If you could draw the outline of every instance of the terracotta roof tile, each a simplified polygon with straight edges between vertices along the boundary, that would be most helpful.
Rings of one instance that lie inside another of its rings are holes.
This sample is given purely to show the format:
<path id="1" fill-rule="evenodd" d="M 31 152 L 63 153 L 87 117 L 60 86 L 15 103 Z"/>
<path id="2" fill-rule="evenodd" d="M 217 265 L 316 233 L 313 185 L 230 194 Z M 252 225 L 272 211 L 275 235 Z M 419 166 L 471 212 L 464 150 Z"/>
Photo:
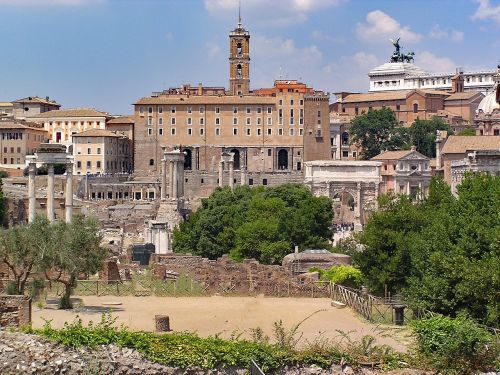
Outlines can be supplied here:
<path id="1" fill-rule="evenodd" d="M 100 129 L 90 129 L 85 131 L 72 135 L 74 136 L 71 137 L 124 137 L 124 135 L 113 132 L 108 130 Z"/>
<path id="2" fill-rule="evenodd" d="M 77 109 L 54 110 L 46 112 L 36 115 L 28 117 L 32 119 L 45 118 L 52 118 L 73 117 L 106 117 L 110 116 L 107 113 L 98 111 L 94 109 L 88 108 L 75 108 Z"/>
<path id="3" fill-rule="evenodd" d="M 120 116 L 107 121 L 107 124 L 134 124 L 133 116 Z"/>
<path id="4" fill-rule="evenodd" d="M 453 100 L 465 100 L 470 99 L 476 97 L 482 97 L 482 94 L 479 92 L 461 92 L 457 93 L 454 93 L 449 96 L 445 99 L 446 101 Z"/>
<path id="5" fill-rule="evenodd" d="M 14 103 L 32 103 L 45 104 L 49 105 L 56 106 L 60 107 L 61 105 L 54 101 L 51 101 L 40 97 L 34 96 L 32 97 L 28 97 L 19 99 L 13 102 Z"/>
<path id="6" fill-rule="evenodd" d="M 379 154 L 372 158 L 370 159 L 373 160 L 396 160 L 406 156 L 414 151 L 410 150 L 396 150 L 394 151 L 386 151 Z"/>
<path id="7" fill-rule="evenodd" d="M 24 121 L 17 120 L 15 121 L 0 121 L 0 130 L 3 129 L 31 129 L 40 131 L 45 132 L 43 125 L 42 125 L 35 123 Z"/>
<path id="8" fill-rule="evenodd" d="M 500 149 L 500 136 L 449 136 L 444 145 L 442 150 L 442 154 L 463 153 L 467 151 L 480 150 L 493 150 Z"/>
<path id="9" fill-rule="evenodd" d="M 355 94 L 357 93 L 347 95 L 342 101 L 342 103 L 367 102 L 376 101 L 396 100 L 400 99 L 401 100 L 405 99 L 412 90 L 397 90 L 399 91 L 383 92 L 365 93 Z"/>

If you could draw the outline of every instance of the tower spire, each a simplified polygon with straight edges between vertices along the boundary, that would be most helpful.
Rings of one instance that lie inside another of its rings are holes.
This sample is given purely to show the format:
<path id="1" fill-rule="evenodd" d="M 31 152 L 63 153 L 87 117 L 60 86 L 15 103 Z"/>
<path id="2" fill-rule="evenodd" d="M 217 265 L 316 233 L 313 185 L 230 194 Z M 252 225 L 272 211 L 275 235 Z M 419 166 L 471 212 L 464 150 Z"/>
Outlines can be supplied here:
<path id="1" fill-rule="evenodd" d="M 239 0 L 238 7 L 238 28 L 241 28 L 242 24 L 241 23 L 241 0 Z"/>

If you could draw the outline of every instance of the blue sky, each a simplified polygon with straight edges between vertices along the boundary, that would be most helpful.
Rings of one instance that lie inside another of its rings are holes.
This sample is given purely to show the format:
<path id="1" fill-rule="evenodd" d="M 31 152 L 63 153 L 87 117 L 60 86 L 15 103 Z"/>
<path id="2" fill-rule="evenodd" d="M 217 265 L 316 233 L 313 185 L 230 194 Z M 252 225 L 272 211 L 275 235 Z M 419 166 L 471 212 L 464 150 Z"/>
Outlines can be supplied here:
<path id="1" fill-rule="evenodd" d="M 51 96 L 66 108 L 90 107 L 116 114 L 131 114 L 134 101 L 155 91 L 185 83 L 224 86 L 228 87 L 228 32 L 236 26 L 239 0 L 0 0 L 0 34 L 2 38 L 2 52 L 0 56 L 0 102 L 32 95 Z M 367 91 L 368 85 L 367 70 L 387 61 L 393 49 L 388 38 L 401 37 L 400 43 L 406 51 L 415 50 L 415 63 L 429 72 L 447 72 L 461 66 L 467 70 L 494 69 L 500 61 L 500 0 L 242 0 L 242 22 L 251 34 L 251 88 L 271 86 L 276 78 L 299 79 L 318 89 L 329 91 Z"/>

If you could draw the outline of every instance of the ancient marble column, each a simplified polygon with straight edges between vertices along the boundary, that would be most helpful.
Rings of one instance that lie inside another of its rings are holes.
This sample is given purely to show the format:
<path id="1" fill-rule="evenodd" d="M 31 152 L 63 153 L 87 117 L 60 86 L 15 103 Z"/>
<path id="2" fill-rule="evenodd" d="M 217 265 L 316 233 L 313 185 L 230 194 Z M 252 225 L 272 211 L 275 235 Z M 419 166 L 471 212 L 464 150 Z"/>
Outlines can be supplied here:
<path id="1" fill-rule="evenodd" d="M 172 193 L 172 198 L 177 199 L 178 197 L 178 164 L 175 160 L 173 163 L 173 177 L 172 186 L 173 184 Z"/>
<path id="2" fill-rule="evenodd" d="M 162 162 L 162 171 L 161 190 L 161 200 L 165 200 L 166 198 L 166 187 L 167 173 L 166 169 L 167 165 L 167 161 L 163 159 L 162 158 L 161 164 Z"/>
<path id="3" fill-rule="evenodd" d="M 219 161 L 219 168 L 218 172 L 219 178 L 219 187 L 223 187 L 223 175 L 224 167 L 224 163 L 221 159 L 221 161 Z"/>
<path id="4" fill-rule="evenodd" d="M 35 184 L 36 168 L 36 163 L 30 162 L 29 164 L 28 193 L 28 222 L 33 222 L 35 218 L 36 214 L 36 188 Z"/>
<path id="5" fill-rule="evenodd" d="M 356 206 L 356 216 L 360 217 L 361 215 L 361 183 L 358 182 L 357 185 L 357 189 Z"/>
<path id="6" fill-rule="evenodd" d="M 241 166 L 241 180 L 240 182 L 242 186 L 246 185 L 246 166 Z"/>
<path id="7" fill-rule="evenodd" d="M 47 164 L 48 168 L 47 183 L 47 200 L 46 204 L 47 208 L 47 219 L 50 221 L 54 221 L 55 216 L 54 211 L 54 166 L 52 163 L 48 163 L 50 164 Z"/>
<path id="8" fill-rule="evenodd" d="M 169 198 L 172 198 L 173 196 L 173 184 L 174 176 L 173 163 L 171 160 L 167 160 L 166 163 L 168 164 L 169 178 L 168 176 L 169 190 Z"/>
<path id="9" fill-rule="evenodd" d="M 235 161 L 232 160 L 228 161 L 229 173 L 229 186 L 231 190 L 234 190 L 234 162 Z"/>
<path id="10" fill-rule="evenodd" d="M 66 163 L 66 175 L 65 198 L 65 218 L 67 223 L 70 223 L 72 221 L 73 211 L 73 163 Z"/>

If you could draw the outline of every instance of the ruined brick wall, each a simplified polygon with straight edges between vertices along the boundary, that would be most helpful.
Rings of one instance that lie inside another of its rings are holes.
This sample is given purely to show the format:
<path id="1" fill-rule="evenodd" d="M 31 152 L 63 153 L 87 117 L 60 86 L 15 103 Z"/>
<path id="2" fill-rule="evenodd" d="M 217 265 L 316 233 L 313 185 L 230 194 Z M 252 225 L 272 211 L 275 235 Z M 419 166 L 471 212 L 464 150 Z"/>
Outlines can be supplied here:
<path id="1" fill-rule="evenodd" d="M 117 258 L 116 257 L 112 257 L 104 262 L 102 269 L 99 273 L 99 280 L 102 281 L 110 283 L 119 282 L 121 282 L 120 274 L 117 262 Z"/>
<path id="2" fill-rule="evenodd" d="M 166 272 L 171 271 L 181 274 L 186 273 L 203 286 L 204 293 L 220 293 L 242 295 L 249 295 L 262 294 L 274 296 L 315 296 L 330 297 L 330 292 L 329 284 L 316 284 L 314 280 L 291 278 L 284 267 L 275 265 L 264 265 L 253 259 L 247 259 L 240 263 L 232 260 L 226 255 L 216 260 L 210 260 L 196 256 L 175 254 L 157 255 L 152 258 L 154 262 L 154 275 L 159 278 L 165 278 Z"/>
<path id="3" fill-rule="evenodd" d="M 0 295 L 0 327 L 19 327 L 27 325 L 31 323 L 31 298 L 27 296 L 20 296 Z"/>

